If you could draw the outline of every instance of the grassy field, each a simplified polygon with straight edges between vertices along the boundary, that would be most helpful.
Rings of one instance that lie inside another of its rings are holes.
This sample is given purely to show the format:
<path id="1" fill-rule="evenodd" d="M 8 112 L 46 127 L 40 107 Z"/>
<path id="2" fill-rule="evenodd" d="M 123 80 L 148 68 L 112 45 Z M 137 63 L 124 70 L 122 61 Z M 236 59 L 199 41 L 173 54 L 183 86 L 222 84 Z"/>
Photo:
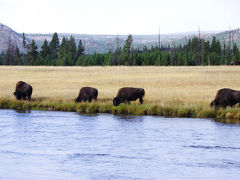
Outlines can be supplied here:
<path id="1" fill-rule="evenodd" d="M 33 92 L 32 99 L 29 106 L 35 102 L 36 110 L 39 104 L 49 104 L 53 103 L 58 104 L 69 104 L 71 111 L 81 106 L 95 106 L 109 108 L 109 111 L 113 112 L 112 101 L 113 97 L 116 96 L 118 89 L 125 86 L 140 87 L 145 89 L 144 106 L 140 107 L 138 101 L 129 106 L 122 105 L 118 108 L 122 108 L 123 113 L 126 113 L 124 109 L 134 108 L 130 111 L 137 111 L 138 108 L 143 110 L 149 108 L 153 109 L 160 108 L 172 108 L 186 111 L 191 114 L 191 111 L 195 111 L 196 117 L 212 117 L 216 116 L 216 112 L 209 108 L 209 104 L 214 97 L 218 89 L 226 87 L 236 89 L 240 89 L 240 67 L 234 66 L 210 66 L 188 67 L 129 67 L 125 66 L 119 67 L 34 67 L 4 66 L 0 66 L 0 96 L 1 102 L 6 102 L 18 104 L 15 98 L 12 94 L 15 89 L 16 82 L 20 80 L 27 82 L 33 86 Z M 97 88 L 99 92 L 98 98 L 98 102 L 92 104 L 86 103 L 79 105 L 72 103 L 78 94 L 79 89 L 84 86 L 91 86 Z M 203 109 L 211 115 L 197 115 L 197 111 Z M 239 112 L 235 107 L 235 110 L 227 109 L 227 111 Z M 29 104 L 28 102 L 20 102 L 20 104 Z M 145 114 L 155 114 L 153 113 L 142 113 Z M 6 105 L 1 105 L 3 109 Z M 161 113 L 159 115 L 165 115 Z"/>

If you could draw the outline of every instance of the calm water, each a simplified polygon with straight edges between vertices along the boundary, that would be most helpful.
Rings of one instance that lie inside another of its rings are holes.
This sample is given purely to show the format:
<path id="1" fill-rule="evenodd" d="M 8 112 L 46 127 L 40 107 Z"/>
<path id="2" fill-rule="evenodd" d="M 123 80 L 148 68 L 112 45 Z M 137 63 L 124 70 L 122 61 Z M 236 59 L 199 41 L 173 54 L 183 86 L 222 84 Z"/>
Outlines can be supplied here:
<path id="1" fill-rule="evenodd" d="M 187 119 L 154 117 L 148 116 L 143 117 L 121 116 L 116 116 L 103 114 L 91 116 L 81 115 L 74 113 L 57 112 L 35 111 L 24 113 L 17 112 L 13 110 L 0 110 L 0 179 L 73 179 L 117 179 L 121 180 L 128 179 L 207 179 L 225 179 L 240 179 L 240 129 L 239 125 L 234 125 L 218 123 L 208 119 Z"/>

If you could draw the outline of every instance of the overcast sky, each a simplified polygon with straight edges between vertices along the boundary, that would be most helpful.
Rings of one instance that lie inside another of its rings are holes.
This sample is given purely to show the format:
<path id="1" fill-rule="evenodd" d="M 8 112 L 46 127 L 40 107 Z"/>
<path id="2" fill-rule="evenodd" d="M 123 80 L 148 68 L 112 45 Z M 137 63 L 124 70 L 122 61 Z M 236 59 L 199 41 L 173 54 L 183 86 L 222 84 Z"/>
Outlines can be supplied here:
<path id="1" fill-rule="evenodd" d="M 0 0 L 0 22 L 12 28 L 19 33 L 51 33 L 55 32 L 62 33 L 104 34 L 157 34 L 159 26 L 162 34 L 170 33 L 196 31 L 200 28 L 203 31 L 218 31 L 227 30 L 231 27 L 232 29 L 240 27 L 240 0 Z"/>

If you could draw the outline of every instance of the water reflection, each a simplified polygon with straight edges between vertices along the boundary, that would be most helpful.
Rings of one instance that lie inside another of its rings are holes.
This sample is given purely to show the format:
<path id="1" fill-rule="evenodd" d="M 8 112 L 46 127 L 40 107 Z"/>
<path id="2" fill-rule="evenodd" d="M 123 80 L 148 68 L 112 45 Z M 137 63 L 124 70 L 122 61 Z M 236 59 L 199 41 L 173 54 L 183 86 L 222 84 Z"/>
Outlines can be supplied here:
<path id="1" fill-rule="evenodd" d="M 121 115 L 119 116 L 114 116 L 112 117 L 116 120 L 122 120 L 130 122 L 143 122 L 144 118 L 143 116 L 133 116 L 125 115 Z"/>
<path id="2" fill-rule="evenodd" d="M 240 120 L 238 119 L 214 119 L 215 122 L 217 122 L 225 124 L 232 124 L 238 126 L 240 126 Z"/>
<path id="3" fill-rule="evenodd" d="M 16 113 L 31 113 L 31 110 L 15 110 Z"/>

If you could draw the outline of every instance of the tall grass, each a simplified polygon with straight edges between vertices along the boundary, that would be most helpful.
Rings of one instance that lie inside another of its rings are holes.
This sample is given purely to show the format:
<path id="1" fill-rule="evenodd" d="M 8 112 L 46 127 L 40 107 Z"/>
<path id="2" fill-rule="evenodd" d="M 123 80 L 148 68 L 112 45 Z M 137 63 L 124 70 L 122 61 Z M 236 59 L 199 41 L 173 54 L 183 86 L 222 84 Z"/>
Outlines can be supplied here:
<path id="1" fill-rule="evenodd" d="M 84 113 L 104 113 L 123 114 L 146 115 L 158 115 L 172 117 L 200 117 L 209 118 L 240 119 L 240 113 L 237 108 L 222 110 L 215 111 L 209 107 L 209 104 L 215 96 L 217 90 L 224 87 L 236 89 L 240 89 L 240 67 L 234 66 L 215 66 L 211 67 L 207 66 L 191 67 L 129 67 L 125 66 L 115 67 L 39 67 L 0 66 L 0 108 L 25 109 L 58 110 L 56 111 L 74 111 Z M 112 99 L 117 93 L 118 89 L 125 86 L 140 87 L 145 89 L 144 105 L 139 105 L 138 101 L 126 106 L 123 104 L 117 107 L 112 106 Z M 31 101 L 16 101 L 13 95 L 16 83 L 19 79 L 33 85 L 33 93 Z M 93 103 L 82 103 L 78 104 L 74 103 L 74 99 L 78 96 L 79 89 L 84 86 L 89 86 L 96 87 L 99 92 L 98 101 Z"/>
<path id="2" fill-rule="evenodd" d="M 150 115 L 155 116 L 178 117 L 201 118 L 216 118 L 222 120 L 229 120 L 231 119 L 240 120 L 240 110 L 236 108 L 231 108 L 215 110 L 215 109 L 209 107 L 193 106 L 166 106 L 151 104 L 143 104 L 145 105 L 134 104 L 128 105 L 122 104 L 118 106 L 114 106 L 109 103 L 100 102 L 88 103 L 81 103 L 69 102 L 57 101 L 53 102 L 49 101 L 21 101 L 6 99 L 0 99 L 0 107 L 3 109 L 29 110 L 41 110 L 60 111 L 73 112 L 77 112 L 85 114 L 100 113 L 109 113 L 117 115 Z"/>

